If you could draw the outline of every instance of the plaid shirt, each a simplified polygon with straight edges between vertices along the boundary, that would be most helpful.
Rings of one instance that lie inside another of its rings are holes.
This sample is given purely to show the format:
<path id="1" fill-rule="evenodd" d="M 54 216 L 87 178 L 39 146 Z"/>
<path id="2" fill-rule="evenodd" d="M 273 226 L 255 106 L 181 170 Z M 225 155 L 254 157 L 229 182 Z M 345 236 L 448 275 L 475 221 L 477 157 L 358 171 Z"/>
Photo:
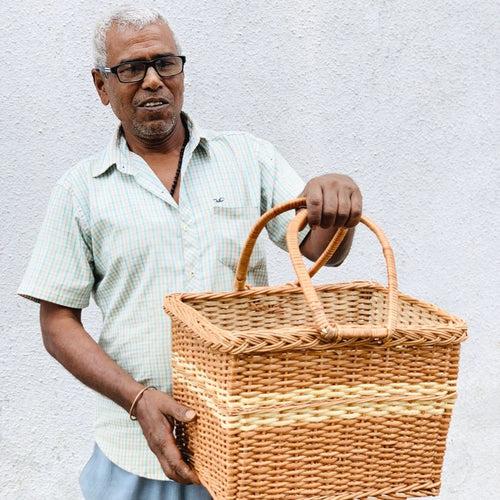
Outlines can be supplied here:
<path id="1" fill-rule="evenodd" d="M 31 259 L 17 293 L 34 301 L 44 300 L 74 308 L 88 307 L 91 294 L 102 313 L 103 324 L 98 343 L 106 353 L 139 382 L 154 385 L 167 392 L 171 391 L 170 355 L 171 351 L 170 320 L 162 308 L 164 294 L 183 291 L 228 291 L 232 289 L 235 267 L 244 241 L 253 224 L 261 214 L 275 205 L 295 197 L 303 190 L 304 182 L 270 143 L 245 132 L 202 130 L 186 115 L 191 138 L 185 149 L 181 170 L 180 202 L 176 203 L 158 177 L 142 158 L 129 150 L 119 126 L 106 150 L 80 162 L 66 172 L 55 184 Z M 111 461 L 126 470 L 143 477 L 167 480 L 158 461 L 150 450 L 137 422 L 131 421 L 125 411 L 108 398 L 98 394 L 96 440 L 101 449 Z M 264 244 L 259 240 L 250 263 L 248 283 L 257 286 L 268 285 Z M 267 232 L 273 242 L 285 250 L 286 225 L 294 213 L 290 211 L 267 224 Z M 307 233 L 305 228 L 301 233 L 301 241 Z"/>

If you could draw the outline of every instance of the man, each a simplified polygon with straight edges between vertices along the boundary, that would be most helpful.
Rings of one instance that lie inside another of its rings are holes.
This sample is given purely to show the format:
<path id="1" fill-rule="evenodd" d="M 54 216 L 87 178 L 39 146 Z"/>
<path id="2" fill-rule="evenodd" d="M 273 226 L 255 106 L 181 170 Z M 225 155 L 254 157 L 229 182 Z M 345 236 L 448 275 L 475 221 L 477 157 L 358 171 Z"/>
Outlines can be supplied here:
<path id="1" fill-rule="evenodd" d="M 306 258 L 316 260 L 340 225 L 351 229 L 328 265 L 341 265 L 351 246 L 354 229 L 361 216 L 361 194 L 356 184 L 347 175 L 331 174 L 310 180 L 306 186 L 271 144 L 245 132 L 218 132 L 200 129 L 182 109 L 184 90 L 184 58 L 168 23 L 158 12 L 147 9 L 118 9 L 97 26 L 95 38 L 96 63 L 91 75 L 102 103 L 110 106 L 121 123 L 107 149 L 70 169 L 56 182 L 28 269 L 17 293 L 40 303 L 41 328 L 46 349 L 78 379 L 99 393 L 95 451 L 79 478 L 85 498 L 152 499 L 210 499 L 193 470 L 182 459 L 172 432 L 174 421 L 190 421 L 196 415 L 171 397 L 169 319 L 161 308 L 164 295 L 176 291 L 230 290 L 242 241 L 261 212 L 302 193 L 307 201 L 309 227 L 301 232 L 301 251 Z M 81 309 L 88 305 L 91 294 L 103 313 L 103 328 L 97 345 L 81 324 Z M 250 264 L 248 283 L 265 286 L 267 278 L 262 248 L 257 244 L 256 257 Z M 270 238 L 283 249 L 287 221 L 294 215 L 288 213 L 267 224 Z"/>

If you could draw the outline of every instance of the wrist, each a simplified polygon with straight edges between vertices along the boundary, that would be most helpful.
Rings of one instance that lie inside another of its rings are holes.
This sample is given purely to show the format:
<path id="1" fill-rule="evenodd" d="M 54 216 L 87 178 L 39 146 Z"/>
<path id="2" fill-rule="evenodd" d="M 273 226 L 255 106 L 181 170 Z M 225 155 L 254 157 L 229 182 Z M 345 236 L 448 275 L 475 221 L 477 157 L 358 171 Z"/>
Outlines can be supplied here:
<path id="1" fill-rule="evenodd" d="M 125 411 L 129 412 L 131 406 L 134 400 L 137 395 L 147 384 L 143 384 L 136 381 L 132 379 L 132 381 L 124 386 L 120 394 L 121 398 L 121 406 Z"/>
<path id="2" fill-rule="evenodd" d="M 129 409 L 129 416 L 131 420 L 137 420 L 137 414 L 138 406 L 140 402 L 144 398 L 145 394 L 148 390 L 157 390 L 156 386 L 148 385 L 146 386 L 142 386 L 140 390 L 137 393 Z"/>

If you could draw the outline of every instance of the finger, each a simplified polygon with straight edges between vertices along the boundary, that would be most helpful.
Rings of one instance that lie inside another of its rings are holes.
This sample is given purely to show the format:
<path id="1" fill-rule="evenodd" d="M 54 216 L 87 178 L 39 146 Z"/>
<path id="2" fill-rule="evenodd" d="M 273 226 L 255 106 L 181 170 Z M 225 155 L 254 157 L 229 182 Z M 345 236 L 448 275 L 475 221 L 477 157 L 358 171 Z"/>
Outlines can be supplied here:
<path id="1" fill-rule="evenodd" d="M 165 438 L 165 442 L 162 450 L 162 454 L 168 468 L 177 478 L 175 480 L 184 484 L 200 484 L 199 478 L 193 469 L 190 468 L 188 464 L 184 461 L 175 441 L 172 434 L 170 432 Z"/>
<path id="2" fill-rule="evenodd" d="M 353 227 L 357 225 L 360 221 L 362 214 L 362 196 L 360 190 L 354 190 L 351 194 L 351 213 L 349 219 L 350 220 L 346 223 L 346 227 Z"/>
<path id="3" fill-rule="evenodd" d="M 335 225 L 338 207 L 338 190 L 334 188 L 333 189 L 325 190 L 323 187 L 323 204 L 321 220 L 321 227 L 325 229 L 331 227 Z"/>
<path id="4" fill-rule="evenodd" d="M 313 228 L 320 225 L 321 221 L 321 217 L 323 204 L 323 193 L 320 184 L 316 182 L 311 182 L 308 186 L 306 197 L 306 202 L 308 213 L 308 222 L 312 229 Z"/>
<path id="5" fill-rule="evenodd" d="M 154 390 L 155 398 L 152 410 L 144 413 L 139 422 L 150 448 L 157 457 L 166 475 L 175 481 L 191 483 L 199 481 L 196 474 L 183 462 L 172 432 L 173 426 L 170 422 L 175 419 L 167 412 L 176 413 L 178 417 L 184 417 L 188 408 L 178 403 L 170 395 Z M 172 460 L 169 459 L 172 448 L 175 456 L 179 458 L 180 462 L 174 460 L 172 465 Z M 182 466 L 188 467 L 188 472 Z"/>
<path id="6" fill-rule="evenodd" d="M 165 401 L 162 407 L 162 411 L 164 412 L 166 416 L 170 416 L 182 422 L 188 422 L 193 420 L 196 416 L 196 412 L 192 409 L 182 404 L 177 402 L 175 399 L 168 395 L 165 395 Z"/>
<path id="7" fill-rule="evenodd" d="M 349 190 L 344 188 L 339 190 L 338 197 L 338 207 L 335 225 L 339 227 L 345 227 L 346 222 L 349 220 L 351 208 L 351 203 L 350 194 Z"/>
<path id="8" fill-rule="evenodd" d="M 183 480 L 182 476 L 178 474 L 176 470 L 172 468 L 164 455 L 165 453 L 165 449 L 168 445 L 167 437 L 171 435 L 172 427 L 164 417 L 159 413 L 159 419 L 155 419 L 150 423 L 151 427 L 143 432 L 144 433 L 150 448 L 156 456 L 166 476 L 175 481 L 180 482 Z"/>

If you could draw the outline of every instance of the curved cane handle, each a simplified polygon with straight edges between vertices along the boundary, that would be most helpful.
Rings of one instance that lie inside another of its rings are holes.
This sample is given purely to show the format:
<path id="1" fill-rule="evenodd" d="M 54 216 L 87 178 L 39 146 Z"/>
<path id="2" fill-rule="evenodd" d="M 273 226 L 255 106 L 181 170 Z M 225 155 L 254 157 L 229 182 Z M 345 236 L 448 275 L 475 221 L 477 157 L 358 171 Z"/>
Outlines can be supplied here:
<path id="1" fill-rule="evenodd" d="M 360 221 L 375 233 L 382 247 L 387 269 L 388 289 L 387 319 L 386 326 L 380 327 L 368 325 L 351 326 L 334 324 L 329 322 L 306 268 L 303 262 L 298 243 L 298 232 L 305 226 L 307 219 L 307 212 L 299 212 L 289 224 L 286 239 L 290 257 L 306 300 L 312 312 L 314 321 L 322 337 L 327 340 L 336 340 L 354 338 L 379 338 L 390 337 L 394 332 L 397 323 L 398 301 L 397 277 L 393 252 L 389 242 L 380 228 L 367 217 L 362 216 Z"/>
<path id="2" fill-rule="evenodd" d="M 305 198 L 299 198 L 277 205 L 262 215 L 252 228 L 246 240 L 237 265 L 234 284 L 234 291 L 243 291 L 246 287 L 246 280 L 249 262 L 258 237 L 269 221 L 281 214 L 292 209 L 305 208 Z M 339 228 L 334 237 L 322 254 L 309 270 L 310 277 L 313 277 L 331 258 L 347 233 L 347 229 L 343 228 Z M 296 285 L 300 284 L 297 280 Z"/>

